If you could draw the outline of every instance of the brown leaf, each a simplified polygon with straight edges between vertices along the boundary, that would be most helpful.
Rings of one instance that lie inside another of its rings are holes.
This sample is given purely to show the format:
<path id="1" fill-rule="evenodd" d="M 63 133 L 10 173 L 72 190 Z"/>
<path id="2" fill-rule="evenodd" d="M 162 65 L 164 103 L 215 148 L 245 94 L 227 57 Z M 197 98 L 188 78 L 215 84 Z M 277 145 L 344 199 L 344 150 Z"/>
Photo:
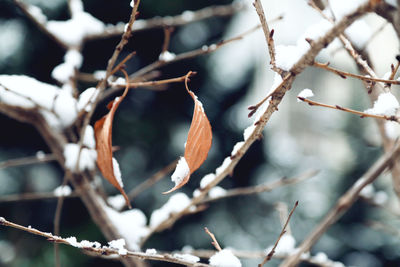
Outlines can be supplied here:
<path id="1" fill-rule="evenodd" d="M 191 72 L 189 72 L 185 80 L 185 84 L 187 91 L 194 101 L 195 103 L 193 116 L 186 143 L 184 157 L 179 160 L 177 167 L 172 177 L 172 178 L 175 183 L 175 187 L 164 193 L 170 193 L 180 188 L 188 182 L 191 174 L 201 166 L 205 160 L 211 147 L 212 139 L 212 133 L 211 126 L 203 108 L 202 104 L 194 93 L 188 89 L 187 82 L 189 75 L 190 77 Z"/>
<path id="2" fill-rule="evenodd" d="M 94 126 L 95 136 L 96 141 L 97 161 L 97 165 L 104 177 L 115 187 L 119 190 L 124 197 L 127 205 L 131 208 L 128 198 L 120 183 L 115 175 L 115 172 L 113 164 L 113 154 L 112 139 L 112 129 L 113 119 L 116 111 L 118 107 L 127 94 L 129 87 L 127 86 L 122 96 L 116 98 L 108 104 L 109 113 L 102 118 L 97 121 Z M 127 85 L 130 83 L 127 81 Z"/>

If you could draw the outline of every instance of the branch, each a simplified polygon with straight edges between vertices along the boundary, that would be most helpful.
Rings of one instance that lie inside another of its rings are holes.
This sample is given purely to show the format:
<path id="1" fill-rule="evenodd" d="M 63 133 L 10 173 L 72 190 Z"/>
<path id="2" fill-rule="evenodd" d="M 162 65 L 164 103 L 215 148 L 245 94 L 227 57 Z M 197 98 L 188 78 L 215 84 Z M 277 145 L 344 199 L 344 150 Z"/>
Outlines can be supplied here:
<path id="1" fill-rule="evenodd" d="M 28 193 L 16 194 L 8 195 L 0 197 L 0 203 L 7 203 L 23 201 L 44 200 L 53 200 L 58 198 L 59 197 L 54 194 L 54 192 L 47 192 L 43 193 Z M 63 197 L 66 198 L 74 198 L 79 196 L 76 192 L 73 192 L 69 195 Z"/>
<path id="2" fill-rule="evenodd" d="M 1 162 L 0 163 L 0 169 L 8 168 L 11 167 L 15 167 L 33 164 L 50 162 L 56 160 L 56 157 L 52 154 L 38 154 L 35 156 L 25 157 L 21 158 L 8 160 Z"/>
<path id="3" fill-rule="evenodd" d="M 288 257 L 280 266 L 283 267 L 292 267 L 296 266 L 302 253 L 309 251 L 310 249 L 328 229 L 333 224 L 346 212 L 347 212 L 359 197 L 360 191 L 366 186 L 378 178 L 380 174 L 384 172 L 392 163 L 395 158 L 399 155 L 400 149 L 400 143 L 397 143 L 391 152 L 386 153 L 379 158 L 366 173 L 357 180 L 350 189 L 341 196 L 336 203 L 336 204 L 313 231 L 301 244 L 296 251 L 296 253 Z"/>
<path id="4" fill-rule="evenodd" d="M 286 227 L 287 227 L 291 217 L 298 205 L 298 201 L 296 201 L 294 206 L 289 214 L 289 215 L 278 238 L 273 247 L 266 257 L 264 259 L 262 263 L 258 265 L 258 267 L 262 267 L 265 263 L 272 259 L 273 254 L 274 256 L 275 250 L 279 242 L 282 237 L 286 232 Z"/>
<path id="5" fill-rule="evenodd" d="M 253 4 L 259 17 L 261 23 L 268 47 L 268 49 L 270 57 L 270 65 L 271 63 L 273 70 L 275 67 L 275 47 L 273 37 L 274 31 L 273 29 L 270 31 L 265 15 L 261 0 L 256 0 Z"/>
<path id="6" fill-rule="evenodd" d="M 16 229 L 47 238 L 48 241 L 60 244 L 68 245 L 77 248 L 81 250 L 90 252 L 91 254 L 95 254 L 99 256 L 116 256 L 120 258 L 133 258 L 143 260 L 151 260 L 165 262 L 169 262 L 187 266 L 198 267 L 210 267 L 210 265 L 201 263 L 195 263 L 175 257 L 170 254 L 147 254 L 143 252 L 126 251 L 126 254 L 118 251 L 117 249 L 106 246 L 101 247 L 101 245 L 97 242 L 92 242 L 86 241 L 78 242 L 73 238 L 64 238 L 29 227 L 25 227 L 15 223 L 8 221 L 4 218 L 0 216 L 0 224 L 7 227 L 11 227 Z"/>
<path id="7" fill-rule="evenodd" d="M 368 117 L 378 119 L 382 119 L 390 121 L 394 121 L 399 122 L 399 118 L 398 117 L 394 115 L 390 116 L 384 115 L 377 115 L 359 111 L 347 108 L 342 107 L 338 105 L 330 105 L 310 100 L 306 98 L 297 96 L 297 98 L 302 101 L 307 103 L 311 106 L 318 106 L 346 112 L 358 115 L 362 118 L 364 117 Z"/>
<path id="8" fill-rule="evenodd" d="M 276 181 L 271 182 L 266 184 L 262 184 L 254 186 L 248 187 L 238 188 L 227 190 L 225 194 L 217 197 L 208 197 L 203 199 L 199 204 L 204 204 L 212 202 L 226 198 L 249 195 L 256 194 L 265 192 L 269 192 L 277 188 L 282 187 L 288 185 L 299 183 L 305 180 L 313 177 L 320 172 L 315 170 L 314 171 L 310 171 L 300 175 L 300 176 L 292 178 L 288 178 L 284 177 Z"/>
<path id="9" fill-rule="evenodd" d="M 149 30 L 159 28 L 172 27 L 176 27 L 202 20 L 215 17 L 219 17 L 230 16 L 245 8 L 243 2 L 235 2 L 227 5 L 213 6 L 208 7 L 195 11 L 185 11 L 181 14 L 176 16 L 161 17 L 157 17 L 145 20 L 137 20 L 137 23 L 131 29 L 132 33 L 140 31 Z M 87 36 L 86 40 L 90 40 L 108 38 L 120 35 L 124 33 L 125 29 L 125 24 L 120 25 L 106 26 L 104 33 Z"/>
<path id="10" fill-rule="evenodd" d="M 209 230 L 206 226 L 204 229 L 207 234 L 211 237 L 212 241 L 213 242 L 211 242 L 214 247 L 219 251 L 223 250 L 222 249 L 219 244 L 215 237 L 215 235 L 211 232 Z"/>
<path id="11" fill-rule="evenodd" d="M 393 84 L 400 85 L 400 81 L 396 80 L 393 80 L 393 77 L 389 80 L 377 78 L 354 74 L 336 69 L 331 67 L 329 67 L 329 63 L 324 64 L 318 62 L 314 62 L 313 66 L 319 68 L 324 69 L 331 72 L 336 74 L 343 78 L 350 77 L 362 80 L 362 81 L 373 82 L 382 82 L 388 84 Z"/>
<path id="12" fill-rule="evenodd" d="M 166 175 L 174 170 L 178 161 L 178 159 L 176 159 L 165 167 L 147 179 L 137 186 L 134 187 L 128 194 L 128 196 L 131 201 L 135 198 L 142 192 L 150 187 L 159 181 L 166 176 Z"/>

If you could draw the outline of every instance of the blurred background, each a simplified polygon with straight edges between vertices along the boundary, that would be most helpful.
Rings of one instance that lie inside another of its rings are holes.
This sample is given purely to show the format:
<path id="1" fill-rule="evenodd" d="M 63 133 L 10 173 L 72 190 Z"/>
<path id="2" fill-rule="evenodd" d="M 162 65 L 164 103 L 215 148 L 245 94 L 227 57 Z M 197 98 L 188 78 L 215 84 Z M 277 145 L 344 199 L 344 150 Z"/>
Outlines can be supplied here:
<path id="1" fill-rule="evenodd" d="M 299 76 L 265 129 L 263 138 L 255 142 L 237 166 L 232 177 L 227 177 L 220 185 L 226 189 L 256 185 L 287 177 L 293 177 L 309 170 L 320 170 L 318 175 L 301 183 L 280 188 L 268 193 L 227 199 L 210 204 L 206 211 L 182 218 L 173 228 L 153 236 L 143 247 L 166 251 L 181 250 L 185 245 L 196 249 L 213 249 L 209 236 L 202 230 L 206 226 L 215 234 L 222 247 L 230 247 L 238 250 L 257 251 L 264 250 L 274 243 L 281 230 L 277 203 L 285 203 L 290 209 L 297 199 L 300 203 L 291 220 L 291 231 L 298 244 L 306 237 L 338 199 L 374 162 L 382 153 L 380 137 L 374 121 L 338 111 L 316 108 L 296 101 L 297 94 L 304 88 L 312 88 L 317 101 L 362 110 L 372 107 L 361 81 L 343 78 L 319 69 L 309 68 Z M 253 105 L 265 97 L 273 82 L 274 73 L 269 69 L 269 59 L 263 34 L 260 30 L 207 55 L 172 64 L 160 69 L 160 79 L 182 76 L 190 70 L 198 72 L 189 85 L 203 103 L 213 130 L 213 144 L 207 160 L 181 191 L 190 197 L 204 175 L 214 171 L 231 152 L 234 145 L 243 139 L 243 130 L 254 121 L 247 117 L 249 105 Z M 121 105 L 114 121 L 113 143 L 121 149 L 114 154 L 120 164 L 126 191 L 130 190 L 183 154 L 185 142 L 193 110 L 193 103 L 181 84 L 173 84 L 161 92 L 142 89 L 132 90 Z M 349 266 L 366 267 L 400 266 L 399 212 L 398 201 L 393 192 L 390 174 L 386 173 L 364 195 L 376 198 L 379 193 L 381 203 L 388 209 L 377 208 L 360 199 L 322 238 L 313 248 L 312 255 L 322 251 L 331 259 Z M 24 74 L 48 83 L 57 84 L 50 76 L 52 69 L 63 61 L 64 51 L 27 19 L 11 0 L 2 0 L 0 4 L 0 74 Z M 247 8 L 231 17 L 214 17 L 175 28 L 172 34 L 169 51 L 178 54 L 239 35 L 260 22 L 250 4 Z M 17 230 L 1 227 L 0 232 L 0 266 L 52 266 L 54 261 L 52 244 L 41 238 Z M 63 172 L 55 162 L 11 168 L 0 169 L 0 197 L 27 192 L 51 192 L 62 183 Z M 283 14 L 284 18 L 271 24 L 276 44 L 295 44 L 306 28 L 322 18 L 304 1 L 279 1 L 264 1 L 267 18 L 272 19 Z M 391 26 L 376 15 L 370 14 L 363 19 L 360 34 L 362 48 L 371 54 L 372 64 L 380 77 L 389 71 L 398 51 L 398 40 Z M 47 146 L 33 127 L 0 115 L 0 161 L 35 155 L 38 151 L 49 152 Z M 0 202 L 0 215 L 19 224 L 34 227 L 46 232 L 52 232 L 54 214 L 57 200 Z M 65 199 L 61 220 L 61 236 L 106 242 L 78 198 Z M 138 53 L 127 63 L 129 74 L 159 58 L 164 38 L 163 28 L 135 33 L 120 58 L 134 50 Z M 186 10 L 196 10 L 212 5 L 231 4 L 228 0 L 175 1 L 145 0 L 140 3 L 140 18 L 177 15 Z M 85 11 L 106 23 L 126 22 L 131 11 L 128 0 L 84 0 Z M 87 42 L 83 50 L 84 62 L 81 71 L 88 73 L 105 69 L 108 60 L 120 37 Z M 132 204 L 142 210 L 149 219 L 153 210 L 162 206 L 169 198 L 161 193 L 173 186 L 168 174 L 164 179 L 138 196 Z M 120 263 L 88 256 L 73 247 L 60 246 L 62 266 L 121 266 Z M 355 73 L 358 69 L 337 40 L 319 55 L 318 61 L 331 62 L 332 66 Z M 41 8 L 50 20 L 65 20 L 69 18 L 66 0 L 24 0 Z M 96 111 L 94 121 L 104 115 L 106 101 Z M 254 266 L 261 260 L 242 260 L 243 266 Z M 109 196 L 118 192 L 103 180 Z M 150 262 L 151 266 L 174 266 L 173 264 Z M 79 87 L 82 91 L 93 84 L 80 82 Z M 384 227 L 372 226 L 374 222 L 384 223 Z M 273 260 L 269 266 L 277 266 L 279 261 Z M 392 89 L 396 95 L 397 85 Z"/>

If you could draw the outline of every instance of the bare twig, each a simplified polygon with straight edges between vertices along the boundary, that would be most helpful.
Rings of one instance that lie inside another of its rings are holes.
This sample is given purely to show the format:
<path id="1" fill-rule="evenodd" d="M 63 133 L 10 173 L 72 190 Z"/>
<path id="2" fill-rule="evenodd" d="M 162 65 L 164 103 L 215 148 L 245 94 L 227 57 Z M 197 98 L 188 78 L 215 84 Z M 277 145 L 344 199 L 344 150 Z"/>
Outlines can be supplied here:
<path id="1" fill-rule="evenodd" d="M 29 11 L 29 5 L 26 4 L 19 0 L 14 0 L 14 2 L 30 20 L 43 32 L 65 49 L 67 49 L 70 47 L 55 35 L 49 31 L 48 30 L 45 25 L 34 17 Z"/>
<path id="2" fill-rule="evenodd" d="M 270 65 L 271 63 L 273 70 L 275 67 L 275 47 L 273 37 L 274 31 L 273 29 L 270 31 L 265 15 L 261 0 L 255 0 L 253 4 L 259 17 L 261 23 L 268 47 L 268 49 L 270 57 Z"/>
<path id="3" fill-rule="evenodd" d="M 128 196 L 131 201 L 139 195 L 140 193 L 149 188 L 156 183 L 166 176 L 166 175 L 174 170 L 178 161 L 178 159 L 176 159 L 165 167 L 137 186 L 134 187 L 128 194 Z"/>
<path id="4" fill-rule="evenodd" d="M 55 215 L 54 218 L 54 235 L 58 236 L 60 231 L 60 224 L 61 214 L 64 200 L 64 196 L 62 193 L 58 198 Z M 57 267 L 61 267 L 60 259 L 59 254 L 59 247 L 57 243 L 54 244 L 54 248 L 55 266 Z M 68 178 L 69 177 L 65 176 L 62 183 L 61 187 L 63 187 L 67 184 Z"/>
<path id="5" fill-rule="evenodd" d="M 382 119 L 390 121 L 394 121 L 398 122 L 399 118 L 398 117 L 394 115 L 390 116 L 384 115 L 377 115 L 359 111 L 347 108 L 342 107 L 338 105 L 330 105 L 311 100 L 307 98 L 301 97 L 298 96 L 297 98 L 302 101 L 307 103 L 311 106 L 318 106 L 342 111 L 358 115 L 362 118 L 365 117 L 369 117 L 377 119 Z"/>
<path id="6" fill-rule="evenodd" d="M 283 267 L 291 267 L 296 266 L 302 253 L 309 251 L 314 244 L 327 230 L 334 223 L 354 204 L 359 197 L 360 191 L 367 185 L 373 182 L 385 169 L 389 167 L 395 158 L 399 155 L 400 149 L 400 143 L 397 143 L 393 149 L 380 157 L 371 167 L 368 171 L 355 182 L 351 188 L 340 197 L 333 208 L 315 228 L 312 232 L 300 245 L 296 253 L 289 256 L 281 265 Z"/>
<path id="7" fill-rule="evenodd" d="M 58 196 L 55 195 L 54 192 L 49 192 L 41 193 L 37 192 L 39 193 L 26 193 L 16 194 L 1 196 L 0 199 L 0 203 L 8 203 L 24 201 L 45 200 L 51 200 L 58 199 Z M 76 192 L 73 192 L 69 195 L 63 197 L 67 198 L 74 198 L 79 196 Z"/>
<path id="8" fill-rule="evenodd" d="M 266 257 L 264 258 L 263 262 L 258 265 L 258 267 L 262 267 L 265 263 L 272 259 L 273 254 L 274 256 L 275 250 L 279 242 L 282 237 L 286 232 L 286 228 L 288 225 L 291 217 L 295 210 L 298 205 L 298 201 L 296 201 L 294 206 L 289 214 L 289 215 L 278 238 L 273 247 Z"/>
<path id="9" fill-rule="evenodd" d="M 21 166 L 33 164 L 43 163 L 50 162 L 56 160 L 55 156 L 52 154 L 42 154 L 44 155 L 26 157 L 15 159 L 8 160 L 1 162 L 0 163 L 0 169 L 4 169 L 5 168 Z"/>
<path id="10" fill-rule="evenodd" d="M 204 204 L 212 202 L 226 198 L 256 194 L 264 192 L 269 192 L 277 188 L 288 185 L 299 183 L 305 180 L 313 177 L 320 172 L 315 170 L 314 171 L 310 171 L 300 175 L 300 176 L 292 178 L 288 178 L 284 177 L 280 179 L 266 184 L 262 184 L 254 186 L 233 189 L 227 190 L 225 194 L 217 197 L 208 197 L 203 199 L 199 204 Z"/>
<path id="11" fill-rule="evenodd" d="M 204 227 L 205 232 L 211 237 L 212 241 L 213 242 L 211 242 L 214 247 L 219 251 L 223 250 L 222 249 L 219 244 L 215 237 L 215 236 L 212 232 L 211 233 L 207 227 Z"/>
<path id="12" fill-rule="evenodd" d="M 395 79 L 394 81 L 392 76 L 389 80 L 377 78 L 354 74 L 336 69 L 331 67 L 329 67 L 329 63 L 322 63 L 314 62 L 313 66 L 319 68 L 324 69 L 331 72 L 336 74 L 343 78 L 350 77 L 358 79 L 365 81 L 374 82 L 381 82 L 389 84 L 394 84 L 399 85 L 400 81 L 396 80 Z"/>
<path id="13" fill-rule="evenodd" d="M 227 5 L 213 6 L 204 8 L 199 10 L 193 11 L 186 11 L 179 15 L 175 16 L 161 17 L 157 17 L 149 19 L 143 20 L 138 20 L 136 24 L 132 26 L 132 32 L 136 32 L 158 28 L 172 27 L 176 27 L 184 25 L 209 18 L 215 17 L 219 17 L 230 16 L 238 12 L 244 8 L 243 2 L 236 2 Z M 106 27 L 104 33 L 91 35 L 86 38 L 88 40 L 104 38 L 108 38 L 120 35 L 124 32 L 125 28 L 124 24 Z"/>
<path id="14" fill-rule="evenodd" d="M 4 218 L 0 216 L 0 225 L 13 228 L 33 234 L 45 237 L 48 241 L 71 246 L 90 252 L 91 254 L 112 256 L 110 255 L 116 256 L 120 258 L 133 258 L 143 260 L 151 260 L 165 262 L 169 262 L 187 266 L 198 267 L 211 267 L 210 265 L 201 263 L 193 263 L 193 262 L 174 257 L 173 255 L 165 253 L 166 254 L 147 254 L 143 252 L 127 251 L 125 256 L 120 254 L 117 249 L 110 248 L 106 246 L 85 246 L 84 244 L 80 243 L 77 244 L 67 239 L 54 235 L 50 233 L 46 233 L 31 227 L 25 227 L 21 225 L 8 221 Z"/>

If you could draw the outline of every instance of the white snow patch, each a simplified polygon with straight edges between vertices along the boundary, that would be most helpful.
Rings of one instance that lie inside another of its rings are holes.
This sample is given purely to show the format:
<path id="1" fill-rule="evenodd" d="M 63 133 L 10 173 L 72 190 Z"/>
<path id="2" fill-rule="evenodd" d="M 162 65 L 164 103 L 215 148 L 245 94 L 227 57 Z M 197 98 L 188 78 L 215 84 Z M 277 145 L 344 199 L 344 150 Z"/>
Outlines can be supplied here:
<path id="1" fill-rule="evenodd" d="M 101 246 L 101 244 L 100 243 L 96 241 L 92 242 L 87 240 L 82 240 L 80 243 L 81 246 L 85 248 L 90 248 L 88 247 L 95 248 L 100 248 Z"/>
<path id="2" fill-rule="evenodd" d="M 248 127 L 244 130 L 243 137 L 244 135 L 244 140 L 246 141 L 251 135 L 255 131 L 256 127 L 255 125 L 252 125 Z"/>
<path id="3" fill-rule="evenodd" d="M 212 173 L 206 175 L 201 179 L 200 184 L 200 188 L 203 189 L 210 183 L 215 179 L 216 175 Z"/>
<path id="4" fill-rule="evenodd" d="M 329 3 L 332 10 L 336 19 L 336 20 L 340 20 L 345 16 L 355 11 L 360 5 L 364 4 L 369 0 L 354 0 L 350 1 L 346 0 L 330 0 Z"/>
<path id="5" fill-rule="evenodd" d="M 75 71 L 75 69 L 79 69 L 81 67 L 83 60 L 83 58 L 81 54 L 78 50 L 74 49 L 69 49 L 71 50 L 68 50 L 64 57 L 64 62 L 54 68 L 51 74 L 53 78 L 61 83 L 65 83 L 69 81 L 74 75 Z"/>
<path id="6" fill-rule="evenodd" d="M 143 212 L 138 209 L 133 209 L 122 212 L 119 212 L 105 205 L 104 204 L 104 209 L 107 215 L 115 227 L 118 231 L 125 239 L 128 246 L 130 250 L 140 250 L 140 243 L 143 237 L 144 237 L 149 233 L 149 229 L 150 228 L 146 227 L 147 219 Z"/>
<path id="7" fill-rule="evenodd" d="M 372 184 L 370 184 L 366 185 L 360 192 L 359 195 L 368 199 L 372 198 L 374 196 L 375 190 Z"/>
<path id="8" fill-rule="evenodd" d="M 80 148 L 78 144 L 71 143 L 67 143 L 64 148 L 65 166 L 68 170 L 75 171 L 79 153 Z M 97 158 L 97 153 L 95 149 L 82 148 L 80 153 L 79 170 L 82 171 L 86 169 L 91 170 L 95 169 L 95 162 Z"/>
<path id="9" fill-rule="evenodd" d="M 146 248 L 145 254 L 150 255 L 156 255 L 157 254 L 157 250 L 153 248 L 148 248 L 147 250 Z"/>
<path id="10" fill-rule="evenodd" d="M 389 197 L 388 196 L 386 192 L 382 191 L 377 191 L 379 192 L 376 192 L 373 198 L 373 200 L 376 204 L 380 205 L 384 205 L 388 200 Z"/>
<path id="11" fill-rule="evenodd" d="M 200 258 L 196 256 L 189 254 L 182 254 L 177 253 L 173 254 L 173 257 L 178 259 L 186 261 L 191 263 L 195 263 L 200 261 Z"/>
<path id="12" fill-rule="evenodd" d="M 306 51 L 304 51 L 304 48 L 300 48 L 294 45 L 278 45 L 275 50 L 276 54 L 275 56 L 276 58 L 276 66 L 281 69 L 287 71 L 289 71 L 293 66 L 296 62 L 298 62 L 303 55 Z"/>
<path id="13" fill-rule="evenodd" d="M 181 211 L 187 207 L 190 203 L 190 201 L 189 197 L 185 194 L 180 192 L 175 194 L 171 196 L 167 202 L 159 209 L 154 210 L 151 215 L 150 220 L 150 227 L 153 228 L 157 227 L 157 226 L 165 220 L 169 218 L 171 214 L 180 212 Z"/>
<path id="14" fill-rule="evenodd" d="M 124 239 L 122 237 L 121 239 L 113 240 L 109 242 L 108 243 L 110 248 L 118 250 L 118 254 L 121 255 L 126 255 L 128 251 L 127 250 L 125 247 L 126 243 Z"/>
<path id="15" fill-rule="evenodd" d="M 304 98 L 306 99 L 310 97 L 313 97 L 314 95 L 311 89 L 305 88 L 307 89 L 303 89 L 297 96 L 298 97 Z M 299 99 L 296 100 L 299 102 L 301 102 L 301 100 Z"/>
<path id="16" fill-rule="evenodd" d="M 53 192 L 55 196 L 59 197 L 64 196 L 69 196 L 72 192 L 72 190 L 70 186 L 66 185 L 62 186 L 62 185 L 60 186 L 56 188 L 55 188 Z"/>
<path id="17" fill-rule="evenodd" d="M 36 157 L 40 160 L 44 160 L 46 155 L 43 151 L 39 150 L 41 151 L 37 151 L 36 153 Z"/>
<path id="18" fill-rule="evenodd" d="M 159 56 L 159 60 L 167 62 L 172 60 L 175 59 L 176 55 L 174 53 L 167 51 L 162 52 Z"/>
<path id="19" fill-rule="evenodd" d="M 385 132 L 387 137 L 393 140 L 396 140 L 400 135 L 400 126 L 397 122 L 393 121 L 386 121 L 384 125 Z"/>
<path id="20" fill-rule="evenodd" d="M 193 11 L 187 10 L 182 13 L 182 17 L 184 21 L 188 22 L 194 19 L 194 15 Z"/>
<path id="21" fill-rule="evenodd" d="M 94 70 L 93 76 L 98 80 L 104 79 L 106 76 L 106 71 L 104 70 L 96 70 L 95 72 Z"/>
<path id="22" fill-rule="evenodd" d="M 395 115 L 396 112 L 399 107 L 399 103 L 394 95 L 389 92 L 387 92 L 379 95 L 377 100 L 374 103 L 374 104 L 373 108 L 363 111 L 366 113 L 376 115 L 380 115 L 391 116 Z"/>
<path id="23" fill-rule="evenodd" d="M 316 262 L 321 264 L 326 263 L 329 259 L 327 255 L 323 252 L 318 252 L 314 257 L 313 255 L 313 260 L 316 261 Z"/>
<path id="24" fill-rule="evenodd" d="M 80 46 L 84 39 L 86 37 L 93 34 L 101 34 L 104 30 L 105 26 L 104 23 L 86 12 L 78 12 L 80 13 L 75 13 L 71 19 L 64 21 L 48 21 L 46 25 L 47 30 L 63 42 L 69 46 L 75 47 Z"/>
<path id="25" fill-rule="evenodd" d="M 229 155 L 228 157 L 225 158 L 221 166 L 216 169 L 216 175 L 218 175 L 225 171 L 228 167 L 232 161 L 232 160 Z"/>
<path id="26" fill-rule="evenodd" d="M 72 246 L 79 248 L 81 248 L 81 245 L 78 241 L 77 243 L 77 238 L 72 236 L 64 239 Z"/>
<path id="27" fill-rule="evenodd" d="M 94 149 L 95 149 L 96 143 L 95 144 L 94 130 L 92 126 L 88 124 L 85 130 L 83 141 L 83 145 L 89 148 Z"/>
<path id="28" fill-rule="evenodd" d="M 184 157 L 181 157 L 178 162 L 175 170 L 171 177 L 171 179 L 175 184 L 175 186 L 181 183 L 185 178 L 186 177 L 190 175 L 190 170 L 186 160 Z"/>
<path id="29" fill-rule="evenodd" d="M 114 175 L 117 181 L 121 188 L 123 188 L 124 184 L 123 185 L 122 177 L 119 165 L 117 160 L 113 157 L 112 160 L 113 165 L 113 169 Z"/>
<path id="30" fill-rule="evenodd" d="M 108 197 L 107 199 L 107 203 L 116 210 L 120 210 L 124 207 L 126 202 L 125 199 L 122 194 L 116 194 L 118 195 Z"/>
<path id="31" fill-rule="evenodd" d="M 288 255 L 294 252 L 295 251 L 295 247 L 296 241 L 292 235 L 288 234 L 284 234 L 279 241 L 279 242 L 275 250 L 275 254 L 278 255 L 283 256 Z M 270 247 L 266 249 L 266 254 L 270 253 L 270 250 L 271 252 L 273 246 L 270 246 Z"/>
<path id="32" fill-rule="evenodd" d="M 208 194 L 210 198 L 216 198 L 221 197 L 226 195 L 226 190 L 223 188 L 219 186 L 216 186 L 212 188 L 211 189 Z"/>
<path id="33" fill-rule="evenodd" d="M 43 14 L 42 10 L 38 7 L 33 5 L 27 5 L 27 10 L 30 15 L 36 19 L 39 23 L 44 24 L 47 22 L 47 17 Z"/>
<path id="34" fill-rule="evenodd" d="M 230 250 L 224 249 L 215 254 L 209 259 L 209 263 L 211 266 L 220 267 L 241 267 L 242 265 L 240 261 Z"/>
<path id="35" fill-rule="evenodd" d="M 235 154 L 242 148 L 245 143 L 246 142 L 242 141 L 240 142 L 239 142 L 235 144 L 231 153 L 231 156 L 237 155 Z"/>
<path id="36" fill-rule="evenodd" d="M 94 102 L 97 97 L 98 93 L 99 95 L 99 90 L 94 87 L 91 87 L 87 89 L 80 94 L 77 106 L 79 111 L 83 110 L 83 109 L 87 112 L 89 112 L 90 111 L 92 107 L 92 103 Z"/>

